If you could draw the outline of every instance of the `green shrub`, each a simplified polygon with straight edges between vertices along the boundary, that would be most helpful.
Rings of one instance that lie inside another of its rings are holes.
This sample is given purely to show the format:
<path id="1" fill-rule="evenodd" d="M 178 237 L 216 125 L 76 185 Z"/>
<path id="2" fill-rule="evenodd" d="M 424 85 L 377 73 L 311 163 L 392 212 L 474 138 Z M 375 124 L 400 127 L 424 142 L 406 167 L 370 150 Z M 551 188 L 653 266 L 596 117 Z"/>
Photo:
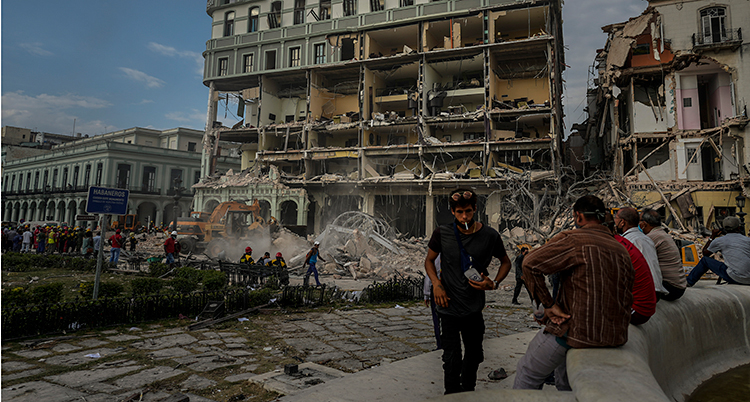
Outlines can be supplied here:
<path id="1" fill-rule="evenodd" d="M 88 259 L 81 257 L 69 257 L 69 259 L 66 263 L 67 267 L 74 270 L 93 271 L 96 269 L 96 259 Z"/>
<path id="2" fill-rule="evenodd" d="M 147 277 L 143 278 L 134 278 L 130 283 L 133 296 L 143 295 L 154 294 L 159 292 L 163 286 L 163 281 L 158 278 L 150 278 Z"/>
<path id="3" fill-rule="evenodd" d="M 171 269 L 168 264 L 166 264 L 159 262 L 153 262 L 149 264 L 149 272 L 150 276 L 158 278 L 161 277 L 170 271 Z"/>
<path id="4" fill-rule="evenodd" d="M 54 283 L 45 284 L 34 287 L 30 292 L 31 294 L 31 301 L 36 304 L 49 303 L 56 303 L 61 301 L 63 296 L 63 291 L 64 285 L 60 282 L 52 282 Z"/>
<path id="5" fill-rule="evenodd" d="M 202 271 L 203 275 L 203 285 L 205 290 L 210 291 L 214 291 L 222 289 L 225 285 L 227 281 L 226 275 L 224 272 L 211 270 Z"/>
<path id="6" fill-rule="evenodd" d="M 17 287 L 13 288 L 6 289 L 2 291 L 2 301 L 3 307 L 13 304 L 18 305 L 24 305 L 28 304 L 31 300 L 31 295 L 25 287 Z M 3 266 L 5 263 L 3 261 Z"/>
<path id="7" fill-rule="evenodd" d="M 204 272 L 191 267 L 180 267 L 175 269 L 175 276 L 179 278 L 184 278 L 196 283 L 196 284 L 202 281 L 204 277 Z"/>
<path id="8" fill-rule="evenodd" d="M 122 284 L 115 282 L 101 282 L 99 287 L 99 291 L 98 298 L 109 297 L 115 297 L 119 296 L 124 292 L 125 288 Z M 93 296 L 94 282 L 84 282 L 79 285 L 79 294 L 82 298 L 87 299 L 91 299 Z"/>
<path id="9" fill-rule="evenodd" d="M 13 272 L 25 272 L 35 270 L 41 270 L 57 268 L 66 268 L 74 270 L 94 270 L 97 262 L 93 259 L 86 259 L 79 257 L 64 256 L 52 254 L 46 254 L 16 253 L 10 252 L 2 255 L 2 262 L 3 270 Z"/>
<path id="10" fill-rule="evenodd" d="M 198 288 L 198 282 L 194 280 L 187 278 L 178 276 L 171 280 L 170 283 L 171 287 L 177 292 L 182 293 L 190 293 Z"/>

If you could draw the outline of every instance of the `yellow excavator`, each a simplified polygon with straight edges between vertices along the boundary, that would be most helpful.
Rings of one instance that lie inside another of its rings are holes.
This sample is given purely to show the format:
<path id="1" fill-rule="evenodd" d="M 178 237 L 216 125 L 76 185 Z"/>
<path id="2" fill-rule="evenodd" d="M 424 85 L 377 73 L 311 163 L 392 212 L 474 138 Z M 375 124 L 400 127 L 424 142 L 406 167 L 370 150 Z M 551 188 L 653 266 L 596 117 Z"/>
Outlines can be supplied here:
<path id="1" fill-rule="evenodd" d="M 205 252 L 212 257 L 216 257 L 226 247 L 244 238 L 257 237 L 259 233 L 270 235 L 267 229 L 277 224 L 276 218 L 272 217 L 267 221 L 260 216 L 260 208 L 258 200 L 255 200 L 251 205 L 236 201 L 221 202 L 212 212 L 191 212 L 190 217 L 177 219 L 176 229 L 182 254 Z"/>

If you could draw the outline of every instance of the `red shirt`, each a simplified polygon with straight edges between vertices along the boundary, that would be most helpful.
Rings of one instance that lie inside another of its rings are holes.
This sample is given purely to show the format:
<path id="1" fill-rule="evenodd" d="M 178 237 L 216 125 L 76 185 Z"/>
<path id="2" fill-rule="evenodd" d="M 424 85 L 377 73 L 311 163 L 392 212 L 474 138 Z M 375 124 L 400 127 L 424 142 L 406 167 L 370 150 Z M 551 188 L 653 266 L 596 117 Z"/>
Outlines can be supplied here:
<path id="1" fill-rule="evenodd" d="M 632 308 L 638 313 L 646 317 L 652 316 L 655 312 L 655 308 L 657 300 L 653 280 L 650 269 L 647 262 L 640 251 L 630 241 L 619 235 L 615 235 L 615 239 L 619 242 L 626 248 L 630 255 L 632 264 L 635 271 L 635 277 L 632 290 L 633 298 Z"/>
<path id="2" fill-rule="evenodd" d="M 110 240 L 112 247 L 113 248 L 121 248 L 122 246 L 123 238 L 120 234 L 116 234 L 112 236 L 111 236 L 109 240 Z"/>
<path id="3" fill-rule="evenodd" d="M 175 242 L 174 238 L 170 237 L 164 242 L 165 253 L 169 254 L 175 252 Z"/>

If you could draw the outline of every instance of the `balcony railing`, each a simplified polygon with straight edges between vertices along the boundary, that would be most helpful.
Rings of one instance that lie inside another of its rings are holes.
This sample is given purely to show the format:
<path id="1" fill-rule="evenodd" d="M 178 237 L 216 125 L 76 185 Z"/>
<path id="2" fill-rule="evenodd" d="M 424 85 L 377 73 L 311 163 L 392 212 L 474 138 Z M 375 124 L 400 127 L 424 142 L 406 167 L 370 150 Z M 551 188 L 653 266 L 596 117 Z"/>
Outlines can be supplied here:
<path id="1" fill-rule="evenodd" d="M 713 34 L 709 36 L 706 36 L 702 33 L 694 33 L 692 36 L 692 43 L 694 48 L 696 47 L 709 48 L 714 47 L 739 46 L 742 42 L 742 36 L 741 27 L 733 30 L 726 30 L 724 34 L 720 33 Z"/>

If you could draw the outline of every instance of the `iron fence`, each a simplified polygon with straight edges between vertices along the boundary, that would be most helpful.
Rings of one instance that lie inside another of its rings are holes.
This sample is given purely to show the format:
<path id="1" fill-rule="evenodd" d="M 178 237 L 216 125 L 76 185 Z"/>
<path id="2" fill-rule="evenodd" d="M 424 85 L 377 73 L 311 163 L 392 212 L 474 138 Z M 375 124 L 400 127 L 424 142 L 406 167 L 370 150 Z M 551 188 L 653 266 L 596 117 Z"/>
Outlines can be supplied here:
<path id="1" fill-rule="evenodd" d="M 252 265 L 241 263 L 230 263 L 219 261 L 219 269 L 226 274 L 229 285 L 240 285 L 244 286 L 258 284 L 265 282 L 269 277 L 274 277 L 278 280 L 280 285 L 289 285 L 289 276 L 286 268 L 277 266 Z"/>
<path id="2" fill-rule="evenodd" d="M 175 318 L 181 315 L 192 317 L 197 316 L 209 301 L 224 301 L 227 313 L 243 310 L 269 302 L 271 293 L 266 291 L 251 291 L 247 289 L 232 289 L 210 292 L 196 292 L 188 294 L 158 294 L 130 297 L 104 298 L 97 300 L 79 300 L 61 303 L 11 306 L 2 309 L 2 339 L 6 340 L 18 338 L 73 331 L 113 325 L 131 324 L 162 319 Z"/>
<path id="3" fill-rule="evenodd" d="M 419 299 L 423 299 L 423 279 L 417 278 L 399 278 L 380 283 L 374 283 L 365 289 L 361 299 L 373 303 L 393 301 L 403 301 Z"/>

